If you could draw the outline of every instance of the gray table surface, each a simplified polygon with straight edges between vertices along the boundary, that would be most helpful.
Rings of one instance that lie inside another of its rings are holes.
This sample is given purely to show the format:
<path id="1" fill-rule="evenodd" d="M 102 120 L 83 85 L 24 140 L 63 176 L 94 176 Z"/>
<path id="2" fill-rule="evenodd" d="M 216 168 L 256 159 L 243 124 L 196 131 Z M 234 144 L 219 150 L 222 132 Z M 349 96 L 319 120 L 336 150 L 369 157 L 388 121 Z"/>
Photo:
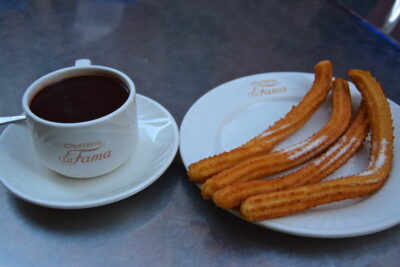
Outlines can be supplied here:
<path id="1" fill-rule="evenodd" d="M 381 82 L 389 98 L 399 103 L 398 84 L 400 61 L 399 45 L 335 2 L 321 0 L 289 1 L 232 0 L 228 1 L 128 0 L 32 1 L 2 0 L 0 4 L 0 100 L 0 116 L 14 115 L 22 112 L 20 104 L 23 92 L 35 79 L 53 70 L 72 65 L 76 58 L 90 58 L 93 63 L 117 68 L 126 73 L 135 81 L 138 93 L 148 96 L 165 106 L 180 124 L 188 108 L 203 94 L 222 83 L 245 75 L 277 71 L 295 71 L 310 72 L 317 61 L 327 58 L 333 60 L 335 76 L 344 76 L 349 68 L 369 69 Z M 264 229 L 239 219 L 201 199 L 198 188 L 187 180 L 184 167 L 178 154 L 170 167 L 160 179 L 142 192 L 119 202 L 101 207 L 81 210 L 59 210 L 39 207 L 19 199 L 0 184 L 0 266 L 277 266 L 397 266 L 400 261 L 400 227 L 396 226 L 382 232 L 360 237 L 340 239 L 317 239 L 293 236 Z"/>

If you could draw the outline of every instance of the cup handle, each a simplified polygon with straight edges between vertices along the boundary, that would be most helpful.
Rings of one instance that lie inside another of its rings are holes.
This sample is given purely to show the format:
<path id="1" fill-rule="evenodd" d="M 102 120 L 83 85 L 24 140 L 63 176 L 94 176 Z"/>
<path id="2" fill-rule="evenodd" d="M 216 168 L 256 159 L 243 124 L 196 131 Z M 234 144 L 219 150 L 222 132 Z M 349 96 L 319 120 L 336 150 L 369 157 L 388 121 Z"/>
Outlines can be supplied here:
<path id="1" fill-rule="evenodd" d="M 79 59 L 75 61 L 75 67 L 84 67 L 89 66 L 91 65 L 91 61 L 88 59 Z"/>

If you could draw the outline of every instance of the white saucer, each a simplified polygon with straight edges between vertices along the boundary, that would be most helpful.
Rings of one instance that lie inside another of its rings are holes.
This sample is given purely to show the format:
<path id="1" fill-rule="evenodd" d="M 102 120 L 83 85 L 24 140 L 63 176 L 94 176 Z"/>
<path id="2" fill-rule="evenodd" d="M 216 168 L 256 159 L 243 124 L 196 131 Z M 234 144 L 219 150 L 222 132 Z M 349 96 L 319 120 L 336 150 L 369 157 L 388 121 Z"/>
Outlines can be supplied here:
<path id="1" fill-rule="evenodd" d="M 44 167 L 35 159 L 25 123 L 13 124 L 6 128 L 0 137 L 0 179 L 7 188 L 21 198 L 33 203 L 48 207 L 68 209 L 88 208 L 112 203 L 131 196 L 147 187 L 159 178 L 169 166 L 177 153 L 179 138 L 178 128 L 174 119 L 168 111 L 158 103 L 142 95 L 137 95 L 137 103 L 139 122 L 139 140 L 138 144 L 129 160 L 119 168 L 109 174 L 95 178 L 83 179 L 75 179 L 62 176 Z"/>
<path id="2" fill-rule="evenodd" d="M 293 105 L 297 104 L 309 89 L 314 79 L 314 74 L 287 72 L 279 72 L 254 75 L 241 78 L 228 82 L 210 91 L 193 104 L 183 119 L 180 130 L 180 153 L 185 166 L 205 157 L 231 149 L 243 143 L 261 132 L 289 111 Z M 276 219 L 262 221 L 255 223 L 263 227 L 295 235 L 332 238 L 358 236 L 383 230 L 400 223 L 400 196 L 399 192 L 400 184 L 400 138 L 395 138 L 395 155 L 392 172 L 386 184 L 375 194 L 367 198 L 347 201 L 325 205 L 296 214 Z M 277 146 L 277 148 L 285 147 L 303 140 L 317 131 L 329 120 L 331 109 L 331 96 L 326 101 L 307 123 L 297 132 Z M 326 179 L 330 179 L 356 173 L 365 170 L 368 161 L 369 149 L 366 144 L 360 151 L 343 166 Z M 395 129 L 395 136 L 400 137 L 400 107 L 390 100 Z M 354 111 L 360 102 L 360 94 L 351 83 L 351 89 Z M 235 210 L 230 211 L 238 216 Z"/>

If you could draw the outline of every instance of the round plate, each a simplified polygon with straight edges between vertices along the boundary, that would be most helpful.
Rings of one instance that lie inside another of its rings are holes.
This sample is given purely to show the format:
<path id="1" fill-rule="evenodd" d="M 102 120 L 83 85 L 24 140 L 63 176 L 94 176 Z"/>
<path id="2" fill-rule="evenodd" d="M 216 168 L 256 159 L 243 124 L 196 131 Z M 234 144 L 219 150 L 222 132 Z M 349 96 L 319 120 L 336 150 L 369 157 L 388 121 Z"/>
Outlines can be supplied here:
<path id="1" fill-rule="evenodd" d="M 137 95 L 138 120 L 139 128 L 139 140 L 132 156 L 122 166 L 110 173 L 96 178 L 80 179 L 75 179 L 62 176 L 44 167 L 35 159 L 33 150 L 25 123 L 13 124 L 6 128 L 0 137 L 0 179 L 7 188 L 21 198 L 33 203 L 44 206 L 56 208 L 71 209 L 85 208 L 99 206 L 118 201 L 128 197 L 142 190 L 159 178 L 171 163 L 177 152 L 179 140 L 178 128 L 174 119 L 166 109 L 156 102 L 141 95 Z"/>
<path id="2" fill-rule="evenodd" d="M 300 101 L 311 86 L 314 79 L 314 73 L 278 72 L 253 75 L 237 79 L 226 83 L 210 91 L 193 104 L 185 116 L 180 129 L 180 153 L 186 168 L 190 164 L 208 156 L 228 150 L 240 145 L 260 133 L 288 112 L 295 105 Z M 362 199 L 350 200 L 324 205 L 303 212 L 280 218 L 255 222 L 260 226 L 295 235 L 330 238 L 347 237 L 363 235 L 383 230 L 400 223 L 400 195 L 397 190 L 400 186 L 400 169 L 399 157 L 395 156 L 391 175 L 386 184 L 374 195 Z M 303 140 L 317 131 L 327 123 L 331 114 L 331 96 L 329 95 L 326 101 L 301 129 L 278 145 L 276 149 L 289 146 Z M 367 166 L 369 154 L 369 146 L 366 142 L 362 149 L 343 166 L 326 179 L 331 179 L 363 171 Z M 395 126 L 400 125 L 400 106 L 390 101 Z M 358 106 L 361 98 L 354 85 L 350 84 L 353 101 L 353 114 Z M 399 155 L 400 140 L 395 137 L 395 155 Z M 398 127 L 395 127 L 395 136 L 400 136 Z M 230 211 L 238 216 L 235 210 Z"/>

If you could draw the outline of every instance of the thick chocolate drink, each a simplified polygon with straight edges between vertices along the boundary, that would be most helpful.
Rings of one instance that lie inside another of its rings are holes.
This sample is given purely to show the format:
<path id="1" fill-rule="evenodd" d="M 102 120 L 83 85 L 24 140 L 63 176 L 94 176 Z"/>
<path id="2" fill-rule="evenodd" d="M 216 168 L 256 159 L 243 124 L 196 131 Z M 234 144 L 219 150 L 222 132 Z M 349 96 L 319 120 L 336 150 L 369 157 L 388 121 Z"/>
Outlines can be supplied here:
<path id="1" fill-rule="evenodd" d="M 54 122 L 69 123 L 83 122 L 99 118 L 108 114 L 119 108 L 128 98 L 129 91 L 125 84 L 116 79 L 103 76 L 79 76 L 68 78 L 48 86 L 40 90 L 33 98 L 30 104 L 30 108 L 33 113 L 43 119 Z"/>

